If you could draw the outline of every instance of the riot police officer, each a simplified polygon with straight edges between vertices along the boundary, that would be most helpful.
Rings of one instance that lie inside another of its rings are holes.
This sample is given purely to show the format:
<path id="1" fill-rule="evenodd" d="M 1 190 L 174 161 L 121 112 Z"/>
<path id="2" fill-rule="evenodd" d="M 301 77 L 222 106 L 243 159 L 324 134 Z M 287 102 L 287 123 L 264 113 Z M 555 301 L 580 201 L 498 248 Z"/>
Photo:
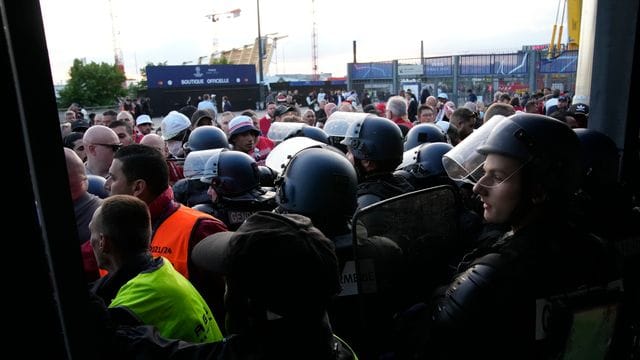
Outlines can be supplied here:
<path id="1" fill-rule="evenodd" d="M 580 184 L 580 146 L 577 136 L 566 124 L 546 116 L 530 114 L 516 114 L 497 123 L 472 158 L 462 162 L 470 175 L 466 180 L 474 184 L 474 189 L 484 204 L 484 217 L 487 222 L 508 224 L 511 230 L 490 246 L 468 253 L 458 267 L 459 273 L 451 283 L 439 290 L 430 317 L 429 344 L 424 348 L 431 358 L 547 358 L 562 352 L 566 343 L 570 316 L 563 308 L 552 306 L 555 295 L 562 295 L 566 301 L 568 293 L 579 288 L 603 284 L 611 280 L 608 254 L 599 242 L 569 224 L 565 215 L 570 197 Z M 466 346 L 454 346 L 461 342 Z"/>
<path id="2" fill-rule="evenodd" d="M 396 243 L 387 238 L 368 235 L 364 227 L 359 225 L 355 242 L 353 238 L 351 219 L 357 207 L 357 175 L 355 169 L 342 152 L 330 145 L 308 142 L 308 147 L 300 149 L 295 142 L 286 141 L 281 144 L 280 152 L 288 153 L 289 158 L 276 185 L 277 212 L 301 214 L 310 218 L 315 226 L 334 242 L 339 262 L 341 291 L 330 307 L 329 312 L 333 330 L 339 336 L 355 346 L 357 352 L 366 357 L 377 357 L 391 345 L 383 335 L 391 325 L 394 312 L 398 310 L 403 299 L 400 287 L 404 269 L 402 251 Z M 362 314 L 358 295 L 373 298 L 364 309 L 372 325 L 366 329 L 362 327 Z M 354 243 L 357 244 L 359 264 L 371 264 L 369 272 L 364 270 L 368 265 L 356 266 L 354 256 Z M 359 294 L 359 288 L 376 289 L 366 294 Z"/>
<path id="3" fill-rule="evenodd" d="M 271 189 L 260 186 L 260 171 L 255 159 L 243 152 L 224 149 L 217 149 L 209 158 L 205 165 L 203 174 L 199 180 L 203 183 L 209 185 L 208 192 L 213 204 L 203 204 L 194 208 L 213 215 L 225 223 L 230 230 L 235 230 L 250 216 L 254 213 L 262 210 L 271 211 L 276 207 L 275 194 Z"/>
<path id="4" fill-rule="evenodd" d="M 359 179 L 358 192 L 358 208 L 362 208 L 379 201 L 415 190 L 405 178 L 392 173 L 402 161 L 403 149 L 403 137 L 400 128 L 390 120 L 369 114 L 362 113 L 360 117 L 350 124 L 342 144 L 347 146 L 347 156 L 357 170 Z"/>

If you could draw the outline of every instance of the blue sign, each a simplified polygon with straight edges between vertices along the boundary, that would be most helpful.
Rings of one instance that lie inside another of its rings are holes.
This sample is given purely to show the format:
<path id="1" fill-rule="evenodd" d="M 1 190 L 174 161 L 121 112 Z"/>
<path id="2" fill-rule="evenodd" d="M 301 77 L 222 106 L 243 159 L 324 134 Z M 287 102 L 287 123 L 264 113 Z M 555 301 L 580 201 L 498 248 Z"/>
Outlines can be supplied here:
<path id="1" fill-rule="evenodd" d="M 324 86 L 326 82 L 322 81 L 293 81 L 288 83 L 291 86 Z"/>
<path id="2" fill-rule="evenodd" d="M 424 72 L 425 76 L 452 76 L 453 74 L 452 57 L 445 57 L 429 58 L 425 59 Z"/>
<path id="3" fill-rule="evenodd" d="M 555 58 L 549 59 L 541 59 L 539 63 L 539 73 L 575 73 L 577 70 L 577 63 L 578 51 L 566 51 L 559 56 Z"/>
<path id="4" fill-rule="evenodd" d="M 459 75 L 488 75 L 492 73 L 491 68 L 492 63 L 492 59 L 491 55 L 467 55 L 459 57 Z"/>
<path id="5" fill-rule="evenodd" d="M 393 78 L 393 63 L 384 63 L 381 62 L 377 63 L 352 63 L 348 65 L 351 69 L 350 74 L 352 79 L 356 80 L 369 79 L 389 79 Z"/>
<path id="6" fill-rule="evenodd" d="M 524 52 L 513 54 L 493 55 L 493 64 L 494 74 L 507 75 L 528 74 L 528 53 Z"/>
<path id="7" fill-rule="evenodd" d="M 148 88 L 162 88 L 166 89 L 171 88 L 200 87 L 212 87 L 224 85 L 254 85 L 257 83 L 256 78 L 256 70 L 254 65 L 186 65 L 184 66 L 147 66 L 146 71 Z"/>

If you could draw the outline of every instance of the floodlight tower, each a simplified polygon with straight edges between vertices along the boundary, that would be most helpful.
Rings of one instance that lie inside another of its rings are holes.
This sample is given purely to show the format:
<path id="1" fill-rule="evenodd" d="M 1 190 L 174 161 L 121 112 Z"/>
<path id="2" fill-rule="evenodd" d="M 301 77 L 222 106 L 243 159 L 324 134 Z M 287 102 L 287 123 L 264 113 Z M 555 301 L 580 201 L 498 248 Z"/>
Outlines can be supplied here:
<path id="1" fill-rule="evenodd" d="M 312 31 L 312 77 L 315 82 L 319 79 L 318 72 L 318 56 L 317 33 L 316 28 L 315 5 L 315 0 L 312 0 L 312 22 L 313 26 Z"/>

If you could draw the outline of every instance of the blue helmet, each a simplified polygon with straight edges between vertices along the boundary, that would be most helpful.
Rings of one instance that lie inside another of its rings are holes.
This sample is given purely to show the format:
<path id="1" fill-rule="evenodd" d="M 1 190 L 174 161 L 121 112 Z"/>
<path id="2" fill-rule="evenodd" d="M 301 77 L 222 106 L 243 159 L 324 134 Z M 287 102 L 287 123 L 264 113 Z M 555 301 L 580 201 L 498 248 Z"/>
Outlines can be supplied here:
<path id="1" fill-rule="evenodd" d="M 218 195 L 229 197 L 233 197 L 241 195 L 260 187 L 260 172 L 257 164 L 254 158 L 243 152 L 223 149 L 212 155 L 205 165 L 204 172 L 200 180 L 211 185 Z"/>
<path id="2" fill-rule="evenodd" d="M 99 197 L 103 199 L 109 196 L 109 192 L 105 188 L 106 179 L 104 177 L 97 175 L 87 175 L 88 183 L 88 192 Z"/>
<path id="3" fill-rule="evenodd" d="M 184 145 L 184 148 L 190 151 L 195 151 L 212 149 L 225 148 L 229 148 L 227 137 L 223 130 L 214 126 L 207 125 L 203 126 L 200 126 L 191 131 L 187 141 Z"/>
<path id="4" fill-rule="evenodd" d="M 434 124 L 427 123 L 423 123 L 414 126 L 409 130 L 405 138 L 404 149 L 405 151 L 413 148 L 421 144 L 426 143 L 430 143 L 439 142 L 446 143 L 446 137 L 444 132 L 441 128 Z"/>

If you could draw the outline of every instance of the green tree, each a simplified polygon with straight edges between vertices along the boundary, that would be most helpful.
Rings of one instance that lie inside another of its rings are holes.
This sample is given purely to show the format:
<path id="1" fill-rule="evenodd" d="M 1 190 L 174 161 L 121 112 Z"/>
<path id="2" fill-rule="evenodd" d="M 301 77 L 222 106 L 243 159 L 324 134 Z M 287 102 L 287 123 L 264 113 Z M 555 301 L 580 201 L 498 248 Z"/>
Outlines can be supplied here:
<path id="1" fill-rule="evenodd" d="M 126 95 L 127 91 L 122 85 L 126 79 L 125 75 L 114 65 L 103 63 L 98 64 L 94 62 L 87 64 L 83 61 L 79 59 L 74 59 L 73 65 L 69 71 L 70 78 L 65 87 L 59 93 L 61 107 L 68 107 L 71 103 L 76 102 L 86 107 L 97 106 L 108 106 L 116 103 L 117 99 Z"/>

